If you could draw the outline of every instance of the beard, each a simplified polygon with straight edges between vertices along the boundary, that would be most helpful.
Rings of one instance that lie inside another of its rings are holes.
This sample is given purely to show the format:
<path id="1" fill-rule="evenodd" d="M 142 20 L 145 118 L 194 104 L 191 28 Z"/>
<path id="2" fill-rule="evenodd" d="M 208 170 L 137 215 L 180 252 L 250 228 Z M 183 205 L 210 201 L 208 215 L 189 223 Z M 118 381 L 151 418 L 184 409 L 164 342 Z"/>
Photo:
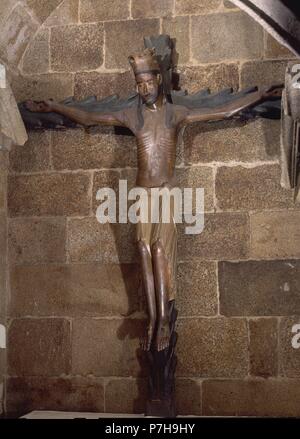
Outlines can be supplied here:
<path id="1" fill-rule="evenodd" d="M 154 102 L 156 102 L 158 98 L 158 94 L 154 95 L 151 95 L 143 97 L 144 104 L 145 103 L 149 105 L 154 104 L 156 103 Z"/>

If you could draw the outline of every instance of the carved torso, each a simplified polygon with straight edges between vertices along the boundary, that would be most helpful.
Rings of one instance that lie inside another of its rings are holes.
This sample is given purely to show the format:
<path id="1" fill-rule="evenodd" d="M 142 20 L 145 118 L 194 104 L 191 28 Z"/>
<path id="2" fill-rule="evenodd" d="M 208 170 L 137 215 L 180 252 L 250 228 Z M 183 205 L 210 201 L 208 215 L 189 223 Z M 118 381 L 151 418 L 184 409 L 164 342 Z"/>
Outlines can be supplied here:
<path id="1" fill-rule="evenodd" d="M 161 186 L 166 183 L 171 185 L 175 185 L 175 171 L 176 151 L 178 127 L 186 113 L 186 108 L 169 104 L 163 104 L 161 108 L 151 109 L 143 104 L 142 113 L 143 125 L 139 127 L 137 121 L 137 113 L 132 111 L 126 115 L 126 125 L 132 130 L 136 137 L 137 141 L 138 170 L 137 181 L 137 186 L 150 187 L 156 187 Z"/>

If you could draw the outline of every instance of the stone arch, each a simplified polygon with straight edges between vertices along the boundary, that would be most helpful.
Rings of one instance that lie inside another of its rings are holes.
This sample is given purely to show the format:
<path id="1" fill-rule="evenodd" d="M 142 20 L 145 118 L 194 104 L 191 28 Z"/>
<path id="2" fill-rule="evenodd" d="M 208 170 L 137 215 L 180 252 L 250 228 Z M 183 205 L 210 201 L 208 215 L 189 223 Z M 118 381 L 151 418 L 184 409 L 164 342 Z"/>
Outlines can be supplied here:
<path id="1" fill-rule="evenodd" d="M 11 68 L 18 69 L 21 60 L 27 48 L 35 37 L 44 22 L 64 0 L 25 0 L 21 1 L 11 0 L 1 7 L 0 16 L 0 23 L 1 27 L 0 36 L 0 58 L 5 64 Z"/>
<path id="2" fill-rule="evenodd" d="M 6 67 L 8 79 L 11 84 L 14 93 L 18 101 L 28 97 L 32 94 L 33 89 L 40 90 L 45 87 L 50 80 L 49 77 L 36 78 L 36 74 L 48 75 L 50 70 L 49 59 L 49 52 L 45 51 L 45 46 L 49 45 L 49 32 L 48 27 L 55 19 L 55 23 L 68 24 L 73 20 L 78 19 L 78 0 L 11 0 L 5 3 L 0 12 L 0 62 Z M 30 55 L 30 63 L 26 61 L 26 54 Z M 37 54 L 32 57 L 32 52 Z M 44 56 L 40 57 L 42 52 Z"/>

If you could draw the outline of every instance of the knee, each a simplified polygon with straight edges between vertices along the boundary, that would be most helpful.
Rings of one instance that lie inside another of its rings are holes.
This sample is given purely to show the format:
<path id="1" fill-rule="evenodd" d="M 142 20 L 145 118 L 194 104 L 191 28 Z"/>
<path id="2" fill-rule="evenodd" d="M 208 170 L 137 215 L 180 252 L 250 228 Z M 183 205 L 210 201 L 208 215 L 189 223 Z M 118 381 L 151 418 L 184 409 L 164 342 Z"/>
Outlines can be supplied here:
<path id="1" fill-rule="evenodd" d="M 161 241 L 159 237 L 152 245 L 151 250 L 153 257 L 163 256 L 162 255 L 164 254 L 164 250 L 162 242 Z"/>
<path id="2" fill-rule="evenodd" d="M 141 256 L 145 256 L 149 255 L 149 253 L 147 245 L 145 241 L 141 239 L 137 241 L 137 246 L 139 253 Z"/>

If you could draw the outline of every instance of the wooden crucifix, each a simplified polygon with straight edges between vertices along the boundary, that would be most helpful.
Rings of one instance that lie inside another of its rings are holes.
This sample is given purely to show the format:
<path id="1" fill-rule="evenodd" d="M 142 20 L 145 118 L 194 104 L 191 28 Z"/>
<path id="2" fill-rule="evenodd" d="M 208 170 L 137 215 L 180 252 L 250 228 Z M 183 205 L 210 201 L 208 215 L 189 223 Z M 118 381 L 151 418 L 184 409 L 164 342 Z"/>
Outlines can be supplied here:
<path id="1" fill-rule="evenodd" d="M 173 72 L 172 57 L 173 42 L 168 35 L 145 38 L 145 50 L 141 54 L 129 56 L 129 61 L 136 79 L 136 92 L 126 99 L 120 99 L 115 95 L 99 101 L 94 97 L 78 102 L 72 98 L 60 103 L 49 100 L 37 102 L 28 101 L 19 106 L 25 123 L 29 129 L 73 127 L 79 126 L 108 125 L 128 128 L 137 139 L 138 170 L 136 185 L 146 189 L 150 195 L 150 188 L 176 187 L 175 166 L 176 148 L 179 131 L 185 126 L 194 122 L 207 122 L 235 118 L 249 118 L 258 116 L 274 118 L 280 118 L 282 86 L 273 86 L 259 90 L 255 86 L 234 94 L 230 88 L 213 95 L 207 89 L 190 96 L 185 92 L 173 90 L 172 85 Z M 174 391 L 174 377 L 176 362 L 174 352 L 176 341 L 175 325 L 176 313 L 174 302 L 176 295 L 176 262 L 177 234 L 172 208 L 169 222 L 162 222 L 161 214 L 157 223 L 149 221 L 136 224 L 136 242 L 141 264 L 141 271 L 149 318 L 145 332 L 141 336 L 141 348 L 148 353 L 151 366 L 150 379 L 150 393 L 146 411 L 148 415 L 167 416 L 175 416 Z"/>

